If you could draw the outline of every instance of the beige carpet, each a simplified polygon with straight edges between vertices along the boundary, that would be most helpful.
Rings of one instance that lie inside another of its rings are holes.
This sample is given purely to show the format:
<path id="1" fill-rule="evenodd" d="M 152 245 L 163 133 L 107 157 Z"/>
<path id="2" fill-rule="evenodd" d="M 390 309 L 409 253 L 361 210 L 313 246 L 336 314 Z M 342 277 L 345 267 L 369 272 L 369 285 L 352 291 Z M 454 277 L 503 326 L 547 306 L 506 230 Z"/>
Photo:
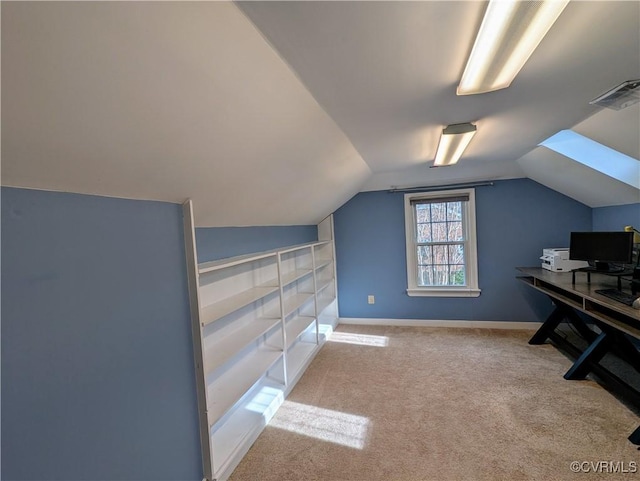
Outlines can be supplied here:
<path id="1" fill-rule="evenodd" d="M 640 479 L 640 451 L 625 438 L 640 424 L 636 415 L 594 381 L 566 381 L 562 376 L 572 363 L 551 345 L 531 346 L 526 343 L 533 332 L 481 329 L 425 328 L 341 325 L 318 355 L 291 394 L 231 476 L 231 481 L 294 481 L 315 480 L 338 481 L 379 481 L 555 480 Z M 572 473 L 571 462 L 580 462 L 580 473 Z"/>

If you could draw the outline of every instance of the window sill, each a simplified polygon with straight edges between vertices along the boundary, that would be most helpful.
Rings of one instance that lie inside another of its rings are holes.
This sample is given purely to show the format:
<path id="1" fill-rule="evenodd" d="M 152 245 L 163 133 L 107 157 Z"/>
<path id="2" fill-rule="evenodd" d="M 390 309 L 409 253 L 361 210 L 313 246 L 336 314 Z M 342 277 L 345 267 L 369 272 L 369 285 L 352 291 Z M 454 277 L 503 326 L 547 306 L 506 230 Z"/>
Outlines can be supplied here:
<path id="1" fill-rule="evenodd" d="M 406 291 L 409 296 L 414 297 L 480 297 L 481 290 L 477 288 L 448 288 L 410 288 Z"/>

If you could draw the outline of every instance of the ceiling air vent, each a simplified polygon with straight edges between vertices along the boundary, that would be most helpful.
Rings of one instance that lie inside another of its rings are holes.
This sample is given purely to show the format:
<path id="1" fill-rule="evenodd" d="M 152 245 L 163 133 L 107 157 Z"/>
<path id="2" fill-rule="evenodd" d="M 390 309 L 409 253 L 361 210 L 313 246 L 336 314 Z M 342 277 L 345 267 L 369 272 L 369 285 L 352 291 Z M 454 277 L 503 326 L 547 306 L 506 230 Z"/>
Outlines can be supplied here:
<path id="1" fill-rule="evenodd" d="M 625 81 L 624 82 L 589 102 L 591 104 L 615 110 L 621 110 L 637 103 L 640 102 L 640 79 Z"/>

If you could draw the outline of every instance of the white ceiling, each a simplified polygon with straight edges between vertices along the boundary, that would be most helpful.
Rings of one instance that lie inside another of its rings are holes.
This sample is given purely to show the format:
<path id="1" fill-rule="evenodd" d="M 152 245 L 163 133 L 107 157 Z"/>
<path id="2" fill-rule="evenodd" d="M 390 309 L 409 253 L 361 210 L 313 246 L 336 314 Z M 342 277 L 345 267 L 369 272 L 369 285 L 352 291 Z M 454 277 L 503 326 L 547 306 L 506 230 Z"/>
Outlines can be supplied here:
<path id="1" fill-rule="evenodd" d="M 214 226 L 308 224 L 317 222 L 350 198 L 371 172 L 349 140 L 240 11 L 231 3 L 129 2 L 98 3 L 88 2 L 53 3 L 2 2 L 2 183 L 6 185 L 178 202 L 192 197 L 197 225 Z"/>
<path id="2" fill-rule="evenodd" d="M 527 176 L 592 206 L 640 201 L 640 193 L 626 190 L 587 168 L 563 166 L 568 160 L 536 145 L 557 131 L 570 128 L 638 159 L 640 155 L 640 122 L 637 108 L 616 112 L 589 106 L 588 101 L 622 81 L 640 77 L 640 2 L 571 2 L 508 90 L 458 98 L 454 92 L 484 10 L 483 2 L 251 2 L 234 4 L 221 2 L 2 2 L 2 185 L 179 202 L 193 197 L 198 226 L 311 224 L 317 222 L 358 192 L 399 186 L 432 185 Z M 454 167 L 431 168 L 440 129 L 448 123 L 475 121 L 479 131 L 461 161 Z"/>
<path id="3" fill-rule="evenodd" d="M 640 183 L 640 161 L 636 172 L 635 187 L 614 178 L 604 175 L 600 172 L 544 147 L 537 147 L 516 161 L 528 177 L 581 202 L 592 207 L 630 204 L 640 202 L 640 191 L 637 187 Z M 575 132 L 607 146 L 615 146 L 616 150 L 635 159 L 640 159 L 640 103 L 620 111 L 604 109 L 571 128 Z"/>

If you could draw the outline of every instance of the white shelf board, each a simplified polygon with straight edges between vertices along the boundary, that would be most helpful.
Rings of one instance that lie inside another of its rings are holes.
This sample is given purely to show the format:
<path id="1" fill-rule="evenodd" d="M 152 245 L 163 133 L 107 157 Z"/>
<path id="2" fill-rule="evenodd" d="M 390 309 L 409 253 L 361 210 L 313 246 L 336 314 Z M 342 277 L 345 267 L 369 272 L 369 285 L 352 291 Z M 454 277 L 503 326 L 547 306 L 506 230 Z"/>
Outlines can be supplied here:
<path id="1" fill-rule="evenodd" d="M 319 315 L 330 305 L 335 301 L 335 296 L 333 296 L 329 298 L 319 298 L 318 301 L 318 315 Z"/>
<path id="2" fill-rule="evenodd" d="M 314 272 L 310 269 L 296 269 L 296 270 L 283 274 L 282 279 L 282 286 L 285 287 L 302 278 Z"/>
<path id="3" fill-rule="evenodd" d="M 288 297 L 284 299 L 284 317 L 286 317 L 292 313 L 314 297 L 314 293 L 299 293 Z"/>
<path id="4" fill-rule="evenodd" d="M 294 378 L 305 364 L 306 362 L 314 353 L 319 347 L 319 345 L 315 343 L 305 342 L 299 341 L 290 348 L 287 352 L 287 375 L 289 379 Z"/>
<path id="5" fill-rule="evenodd" d="M 317 259 L 316 262 L 316 271 L 318 271 L 332 263 L 332 260 L 330 259 Z"/>
<path id="6" fill-rule="evenodd" d="M 209 422 L 210 427 L 214 424 L 231 409 L 234 405 L 274 364 L 283 355 L 281 350 L 262 348 L 242 358 L 228 370 L 207 386 L 207 391 Z"/>
<path id="7" fill-rule="evenodd" d="M 198 265 L 198 274 L 204 274 L 216 270 L 228 268 L 258 260 L 266 259 L 272 256 L 275 262 L 276 258 L 276 253 L 272 251 L 268 251 L 266 252 L 256 253 L 244 255 L 218 260 L 202 263 Z"/>
<path id="8" fill-rule="evenodd" d="M 226 472 L 231 471 L 240 460 L 257 436 L 268 422 L 284 400 L 284 386 L 268 379 L 264 379 L 254 387 L 239 406 L 218 429 L 210 431 L 214 472 L 214 477 L 219 478 Z"/>
<path id="9" fill-rule="evenodd" d="M 315 317 L 303 316 L 297 316 L 292 319 L 286 322 L 286 333 L 287 343 L 289 347 L 293 342 L 295 342 L 298 337 L 303 332 L 315 321 Z"/>
<path id="10" fill-rule="evenodd" d="M 215 339 L 204 352 L 204 360 L 205 376 L 209 374 L 222 365 L 242 349 L 281 322 L 280 318 L 261 318 L 244 320 L 238 327 L 228 334 Z M 216 332 L 211 335 L 216 335 Z"/>
<path id="11" fill-rule="evenodd" d="M 318 294 L 319 293 L 325 289 L 333 284 L 334 279 L 332 278 L 328 280 L 318 280 L 319 284 L 320 284 L 317 290 Z"/>
<path id="12" fill-rule="evenodd" d="M 285 248 L 281 248 L 238 256 L 217 260 L 202 263 L 198 264 L 198 273 L 203 274 L 212 271 L 232 267 L 241 264 L 272 257 L 275 259 L 278 253 L 283 254 L 312 247 L 321 247 L 332 242 L 330 241 L 319 241 L 317 242 L 304 243 Z"/>
<path id="13" fill-rule="evenodd" d="M 264 286 L 264 285 L 249 289 L 240 293 L 230 297 L 201 308 L 201 324 L 203 327 L 219 319 L 268 295 L 279 290 L 278 286 Z"/>
<path id="14" fill-rule="evenodd" d="M 280 255 L 289 253 L 306 249 L 309 250 L 309 254 L 311 251 L 311 247 L 316 244 L 314 243 L 309 243 L 305 244 L 301 244 L 293 246 L 279 250 Z"/>

